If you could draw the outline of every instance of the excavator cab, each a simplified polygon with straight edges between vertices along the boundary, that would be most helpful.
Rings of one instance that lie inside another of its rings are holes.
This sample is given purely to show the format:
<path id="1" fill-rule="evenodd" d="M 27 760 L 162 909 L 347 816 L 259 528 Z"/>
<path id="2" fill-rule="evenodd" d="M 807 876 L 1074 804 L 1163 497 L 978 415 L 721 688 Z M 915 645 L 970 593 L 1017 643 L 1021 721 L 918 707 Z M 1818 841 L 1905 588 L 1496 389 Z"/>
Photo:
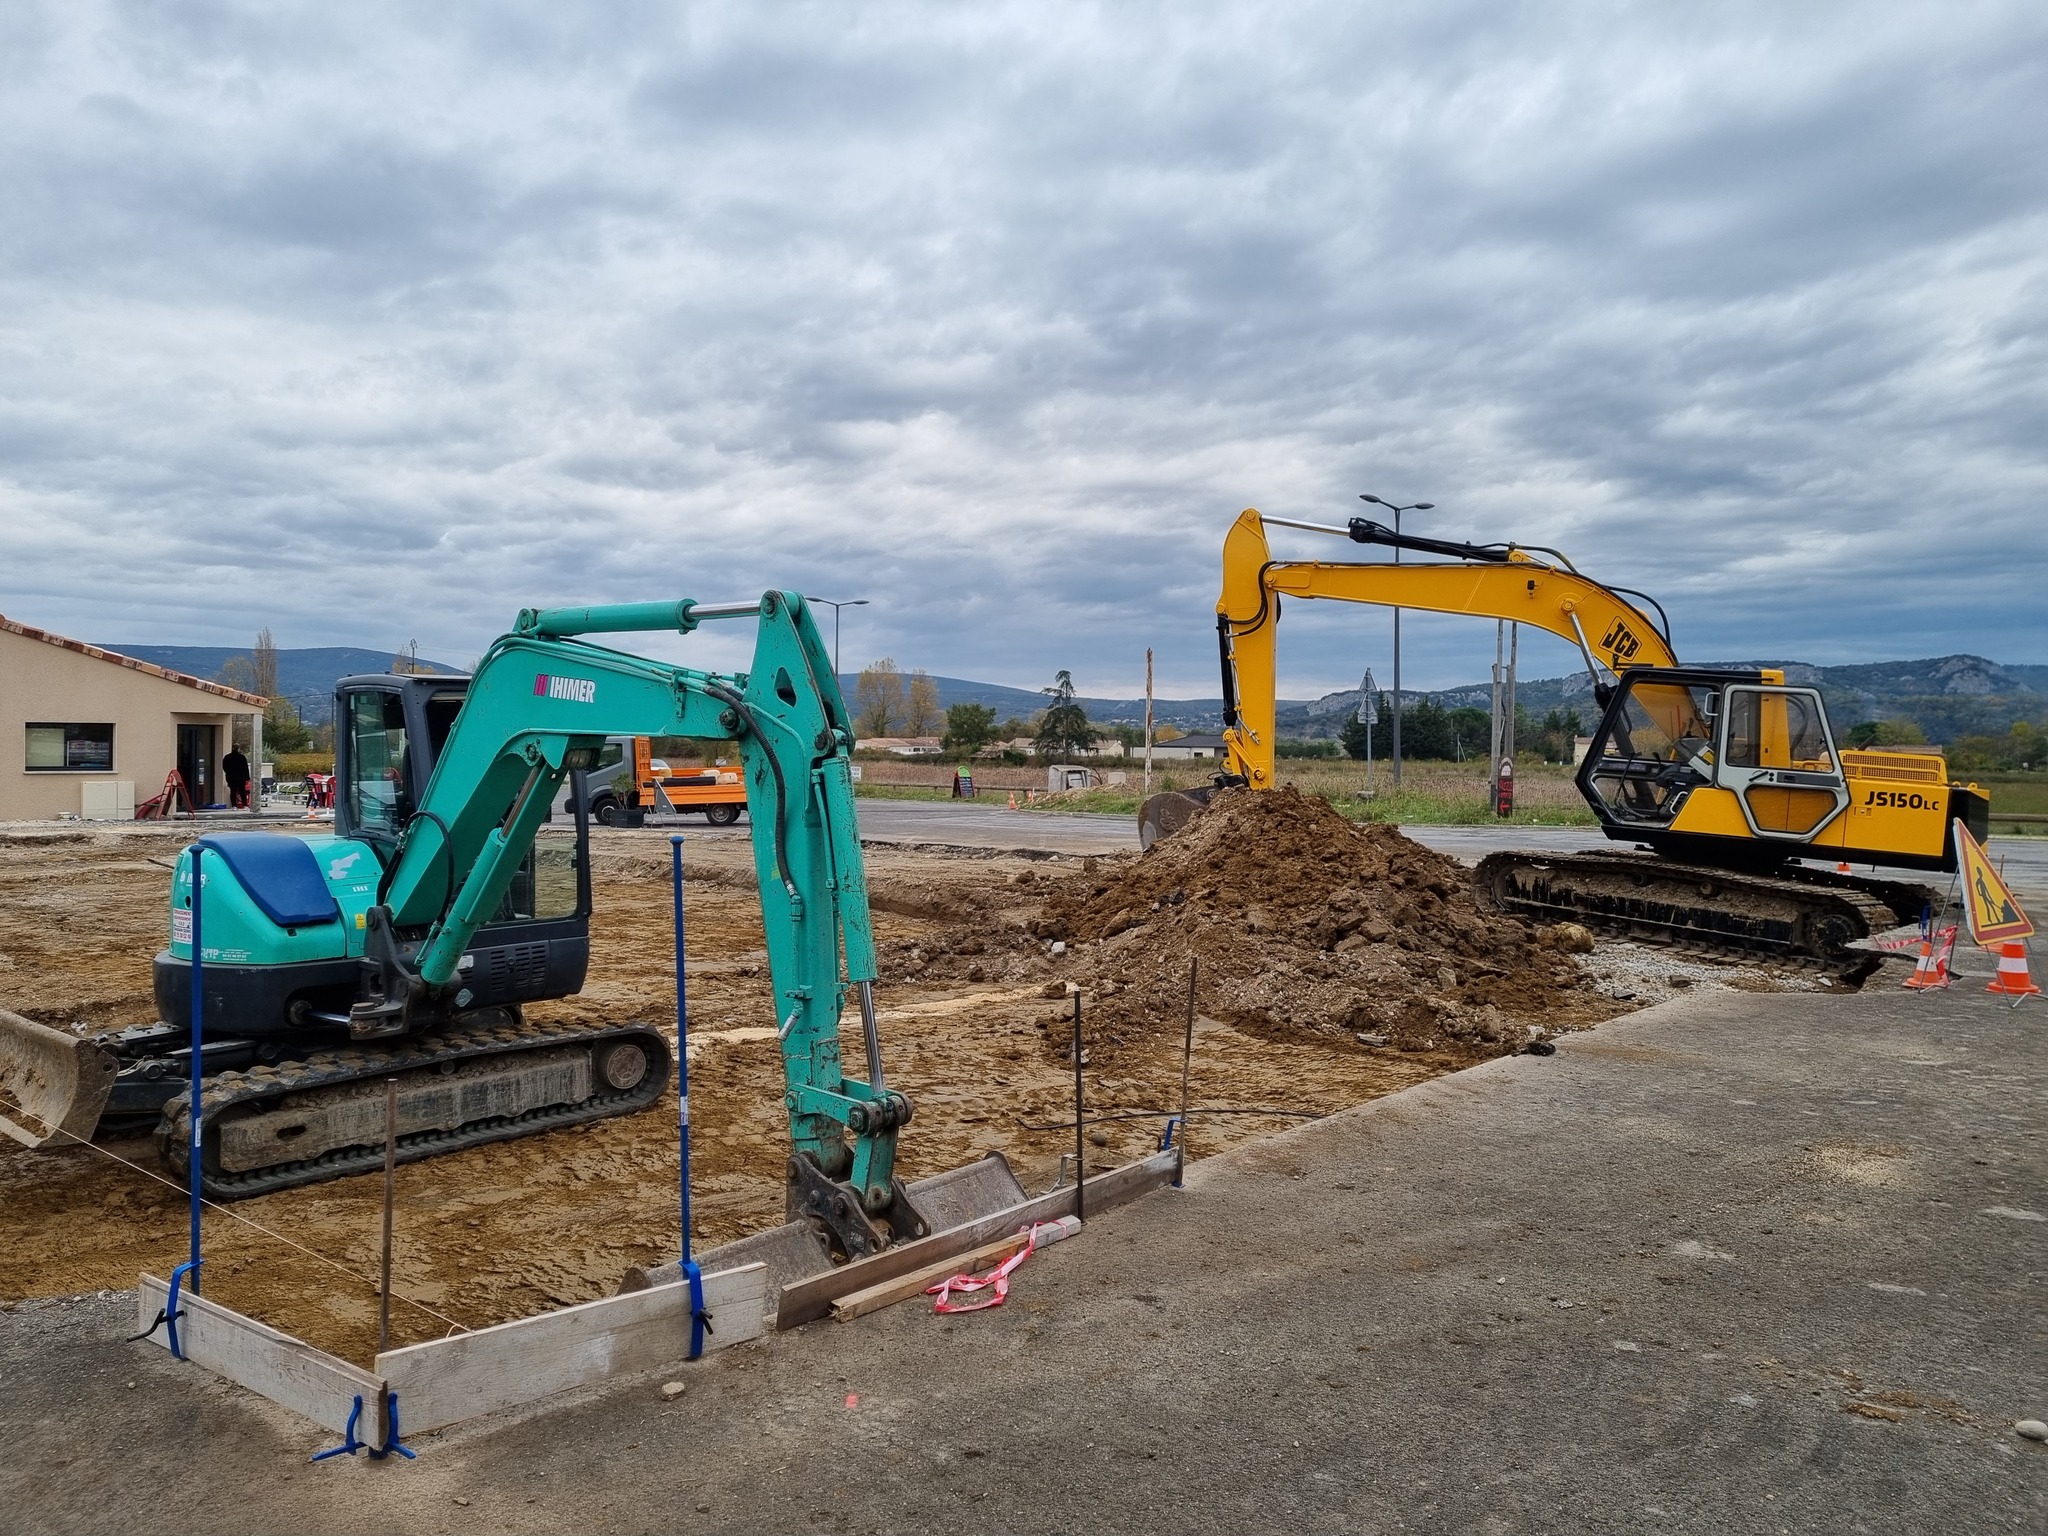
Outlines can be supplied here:
<path id="1" fill-rule="evenodd" d="M 1730 676 L 1716 672 L 1632 669 L 1614 691 L 1578 775 L 1579 788 L 1609 827 L 1658 828 L 1670 826 L 1692 790 L 1713 783 L 1716 727 L 1722 689 Z M 1761 680 L 1754 674 L 1741 674 L 1747 680 Z"/>
<path id="2" fill-rule="evenodd" d="M 1776 673 L 1722 669 L 1641 668 L 1623 672 L 1577 776 L 1577 784 L 1611 835 L 1661 845 L 1703 835 L 1758 839 L 1757 863 L 1783 859 L 1825 827 L 1850 804 L 1846 781 L 1820 695 L 1815 689 L 1785 686 Z"/>
<path id="3" fill-rule="evenodd" d="M 369 844 L 386 870 L 394 863 L 402 837 L 426 796 L 435 767 L 468 694 L 468 676 L 371 674 L 344 678 L 337 683 L 337 758 L 336 832 Z M 574 844 L 536 843 L 526 854 L 487 926 L 476 935 L 471 1007 L 572 995 L 581 988 L 588 964 L 590 907 L 587 800 L 581 771 L 575 771 L 568 797 L 575 831 Z"/>

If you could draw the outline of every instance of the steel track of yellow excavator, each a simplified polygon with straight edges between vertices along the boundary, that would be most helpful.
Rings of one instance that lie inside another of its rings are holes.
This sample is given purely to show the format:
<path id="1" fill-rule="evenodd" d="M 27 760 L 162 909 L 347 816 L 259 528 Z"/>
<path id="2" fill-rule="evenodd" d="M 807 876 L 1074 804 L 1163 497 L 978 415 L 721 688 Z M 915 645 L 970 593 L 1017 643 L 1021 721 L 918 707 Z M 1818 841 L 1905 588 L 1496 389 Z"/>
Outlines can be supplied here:
<path id="1" fill-rule="evenodd" d="M 1771 873 L 1749 873 L 1677 862 L 1645 854 L 1597 852 L 1557 855 L 1508 851 L 1486 855 L 1472 873 L 1473 889 L 1482 904 L 1539 922 L 1576 922 L 1592 930 L 1732 958 L 1749 958 L 1821 969 L 1843 981 L 1860 981 L 1879 965 L 1877 957 L 1847 947 L 1880 931 L 1917 921 L 1938 894 L 1919 883 L 1858 877 L 1791 866 Z"/>

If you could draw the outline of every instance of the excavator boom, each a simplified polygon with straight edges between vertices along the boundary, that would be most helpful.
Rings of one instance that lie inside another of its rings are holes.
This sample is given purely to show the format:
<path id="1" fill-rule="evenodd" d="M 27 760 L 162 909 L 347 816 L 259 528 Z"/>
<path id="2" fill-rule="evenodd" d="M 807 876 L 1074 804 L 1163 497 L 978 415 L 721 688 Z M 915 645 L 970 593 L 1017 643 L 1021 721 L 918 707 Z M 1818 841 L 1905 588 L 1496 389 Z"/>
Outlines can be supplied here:
<path id="1" fill-rule="evenodd" d="M 792 1136 L 791 1205 L 823 1222 L 846 1252 L 864 1252 L 925 1225 L 894 1172 L 896 1137 L 913 1106 L 885 1084 L 872 993 L 877 963 L 849 765 L 854 733 L 824 648 L 802 596 L 771 590 L 752 602 L 712 605 L 689 601 L 524 611 L 467 678 L 359 677 L 338 684 L 336 836 L 253 833 L 209 838 L 182 853 L 172 880 L 171 942 L 155 963 L 163 1023 L 83 1046 L 23 1021 L 0 1031 L 0 1081 L 32 1124 L 16 1137 L 89 1133 L 100 1103 L 125 1124 L 145 1113 L 174 1168 L 188 1157 L 191 1105 L 167 1093 L 188 1029 L 195 874 L 204 888 L 204 1152 L 208 1191 L 223 1198 L 351 1173 L 375 1158 L 382 1131 L 372 1080 L 397 1076 L 401 1159 L 628 1111 L 655 1101 L 668 1077 L 670 1043 L 651 1025 L 531 1025 L 518 1006 L 580 990 L 588 952 L 587 817 L 578 805 L 574 858 L 537 862 L 536 839 L 567 776 L 596 768 L 608 736 L 678 736 L 735 740 L 744 774 Z M 612 650 L 586 637 L 614 633 L 690 633 L 706 622 L 753 620 L 757 634 L 749 672 L 713 673 Z M 843 1070 L 839 1020 L 848 1002 L 858 1005 L 866 1070 Z"/>
<path id="2" fill-rule="evenodd" d="M 1575 781 L 1608 837 L 1648 847 L 1660 857 L 1587 852 L 1562 861 L 1512 853 L 1490 855 L 1476 873 L 1483 900 L 1543 921 L 1570 916 L 1593 926 L 1713 948 L 1835 965 L 1846 946 L 1878 927 L 1915 919 L 1931 894 L 1918 884 L 1815 872 L 1797 865 L 1801 856 L 1952 870 L 1955 819 L 1981 832 L 1989 804 L 1972 786 L 1949 784 L 1939 757 L 1838 750 L 1817 689 L 1789 685 L 1777 669 L 1684 668 L 1655 600 L 1587 578 L 1556 550 L 1406 536 L 1360 517 L 1341 527 L 1267 518 L 1247 509 L 1226 535 L 1217 621 L 1224 700 L 1225 771 L 1216 783 L 1270 790 L 1276 782 L 1277 634 L 1283 603 L 1290 598 L 1340 601 L 1496 619 L 1534 626 L 1563 638 L 1581 654 L 1603 714 Z M 1275 560 L 1267 541 L 1269 523 L 1335 535 L 1357 543 L 1448 558 L 1424 563 Z M 1154 795 L 1140 811 L 1140 842 L 1145 847 L 1197 815 L 1213 790 Z"/>
<path id="3" fill-rule="evenodd" d="M 1596 665 L 1615 675 L 1632 666 L 1676 667 L 1677 657 L 1663 628 L 1633 601 L 1565 565 L 1541 561 L 1514 546 L 1477 546 L 1395 535 L 1364 518 L 1338 530 L 1357 542 L 1456 555 L 1474 564 L 1417 564 L 1274 561 L 1262 518 L 1254 509 L 1240 515 L 1226 537 L 1217 621 L 1225 688 L 1225 739 L 1230 771 L 1258 789 L 1274 783 L 1278 619 L 1282 598 L 1327 599 L 1509 620 L 1546 629 L 1576 646 L 1592 671 Z"/>

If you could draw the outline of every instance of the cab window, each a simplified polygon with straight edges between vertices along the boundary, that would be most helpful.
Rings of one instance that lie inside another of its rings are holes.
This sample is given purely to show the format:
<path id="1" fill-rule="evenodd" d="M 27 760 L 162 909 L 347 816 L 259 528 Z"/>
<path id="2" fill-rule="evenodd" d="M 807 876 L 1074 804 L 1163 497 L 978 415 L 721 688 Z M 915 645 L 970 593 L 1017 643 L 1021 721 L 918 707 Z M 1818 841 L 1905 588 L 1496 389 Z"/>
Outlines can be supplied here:
<path id="1" fill-rule="evenodd" d="M 377 691 L 362 691 L 349 694 L 348 727 L 349 737 L 347 801 L 353 826 L 359 834 L 395 838 L 402 832 L 413 811 L 408 772 L 408 746 L 401 695 Z"/>
<path id="2" fill-rule="evenodd" d="M 1825 773 L 1834 772 L 1835 764 L 1819 696 L 1811 691 L 1785 691 L 1757 688 L 1738 688 L 1730 691 L 1725 761 L 1729 767 L 1741 769 L 1788 768 Z"/>

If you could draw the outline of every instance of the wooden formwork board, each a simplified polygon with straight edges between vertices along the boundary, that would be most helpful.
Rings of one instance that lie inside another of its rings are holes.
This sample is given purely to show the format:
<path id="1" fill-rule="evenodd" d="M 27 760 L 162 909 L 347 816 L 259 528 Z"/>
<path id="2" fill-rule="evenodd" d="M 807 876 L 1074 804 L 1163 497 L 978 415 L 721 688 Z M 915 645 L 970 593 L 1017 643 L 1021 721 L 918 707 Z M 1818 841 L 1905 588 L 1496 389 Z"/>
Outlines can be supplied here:
<path id="1" fill-rule="evenodd" d="M 340 1434 L 346 1429 L 358 1398 L 362 1404 L 355 1434 L 369 1444 L 383 1444 L 384 1380 L 257 1321 L 213 1303 L 185 1288 L 180 1290 L 179 1346 L 186 1359 Z M 148 1328 L 166 1306 L 169 1287 L 166 1281 L 144 1273 L 139 1282 L 138 1330 Z M 170 1345 L 167 1327 L 158 1326 L 148 1337 L 167 1351 Z"/>
<path id="2" fill-rule="evenodd" d="M 1070 1186 L 933 1235 L 886 1249 L 869 1257 L 784 1287 L 775 1315 L 777 1329 L 792 1328 L 830 1315 L 836 1301 L 972 1250 L 1033 1223 L 1074 1213 L 1075 1190 Z M 1084 1213 L 1087 1220 L 1170 1182 L 1181 1163 L 1178 1149 L 1163 1152 L 1086 1179 Z"/>
<path id="3" fill-rule="evenodd" d="M 688 1284 L 676 1282 L 379 1354 L 375 1369 L 398 1396 L 402 1432 L 419 1433 L 624 1374 L 684 1362 L 692 1333 Z M 766 1267 L 759 1263 L 703 1277 L 704 1305 L 713 1318 L 704 1342 L 706 1353 L 761 1336 L 767 1300 Z"/>

